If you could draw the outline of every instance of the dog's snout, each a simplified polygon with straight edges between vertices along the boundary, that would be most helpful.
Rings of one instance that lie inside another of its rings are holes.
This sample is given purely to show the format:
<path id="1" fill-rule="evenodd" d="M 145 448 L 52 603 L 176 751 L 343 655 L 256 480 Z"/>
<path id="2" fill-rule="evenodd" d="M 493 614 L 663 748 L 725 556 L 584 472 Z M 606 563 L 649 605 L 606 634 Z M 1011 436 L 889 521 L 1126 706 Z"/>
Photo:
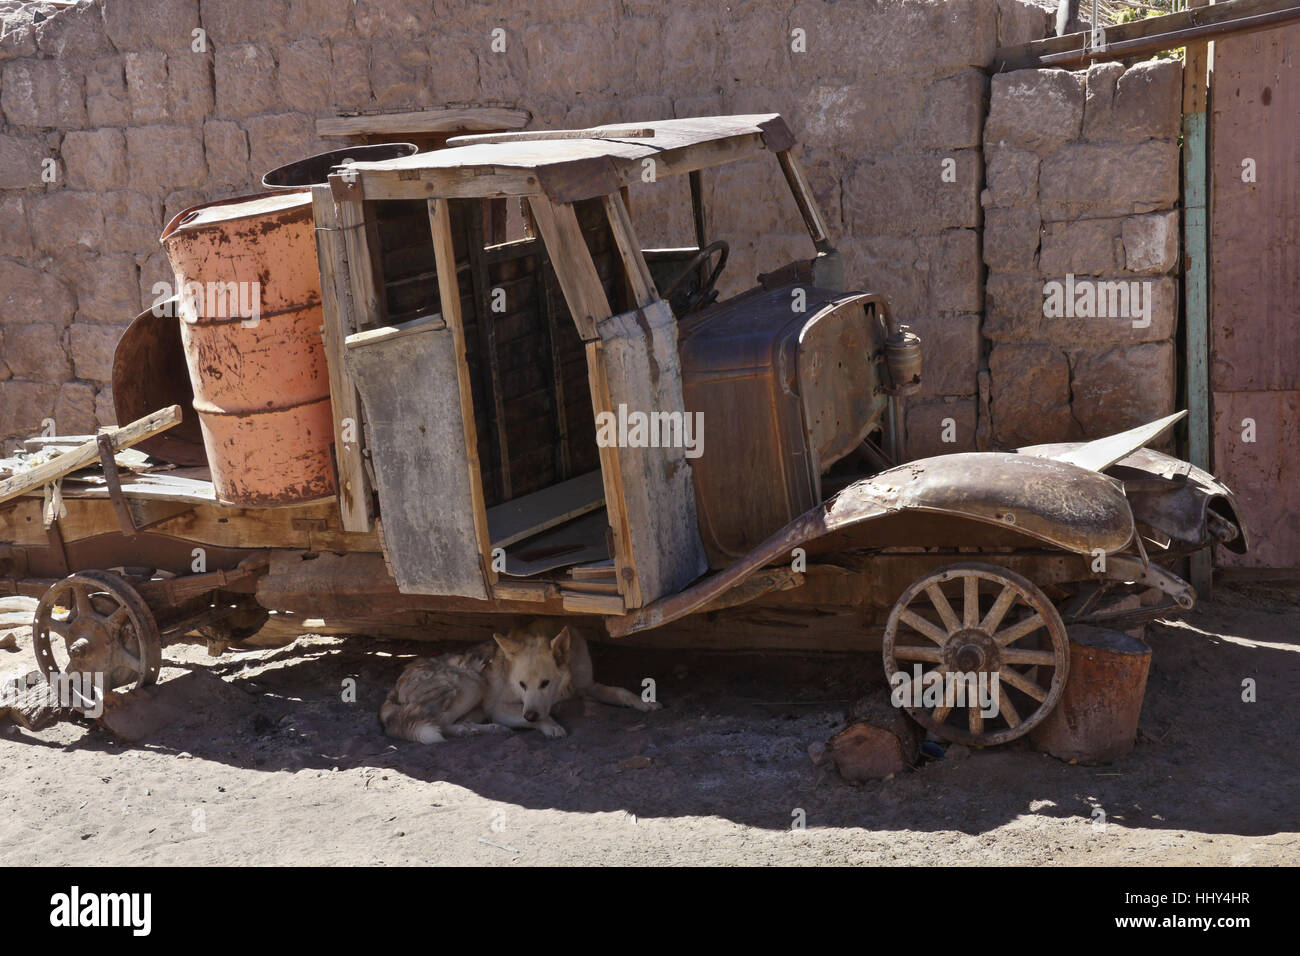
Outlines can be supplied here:
<path id="1" fill-rule="evenodd" d="M 539 714 L 535 711 L 526 711 L 523 715 L 525 720 L 531 722 L 535 722 L 538 718 Z"/>

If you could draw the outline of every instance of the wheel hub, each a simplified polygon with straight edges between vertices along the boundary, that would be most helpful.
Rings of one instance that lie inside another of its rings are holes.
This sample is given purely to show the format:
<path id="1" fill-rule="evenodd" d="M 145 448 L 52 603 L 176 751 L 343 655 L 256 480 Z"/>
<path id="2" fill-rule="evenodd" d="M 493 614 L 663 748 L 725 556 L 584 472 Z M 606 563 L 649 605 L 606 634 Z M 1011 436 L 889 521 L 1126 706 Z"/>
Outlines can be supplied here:
<path id="1" fill-rule="evenodd" d="M 988 633 L 977 628 L 968 628 L 956 632 L 948 640 L 944 647 L 944 662 L 949 672 L 974 673 L 989 673 L 1000 669 L 1001 663 L 997 644 Z"/>

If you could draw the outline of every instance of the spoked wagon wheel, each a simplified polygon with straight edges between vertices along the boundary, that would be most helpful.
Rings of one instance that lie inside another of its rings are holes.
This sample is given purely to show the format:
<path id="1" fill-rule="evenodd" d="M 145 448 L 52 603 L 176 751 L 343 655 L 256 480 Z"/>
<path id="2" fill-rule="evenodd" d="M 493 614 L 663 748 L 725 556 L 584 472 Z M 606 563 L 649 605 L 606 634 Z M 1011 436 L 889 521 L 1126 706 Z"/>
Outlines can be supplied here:
<path id="1" fill-rule="evenodd" d="M 105 690 L 130 684 L 132 689 L 154 683 L 157 679 L 161 664 L 161 642 L 154 616 L 141 596 L 125 579 L 113 573 L 101 571 L 81 571 L 53 584 L 38 603 L 33 628 L 33 641 L 39 666 L 48 681 L 61 671 L 91 676 L 102 673 Z M 64 664 L 56 658 L 53 636 L 62 639 Z"/>
<path id="2" fill-rule="evenodd" d="M 1048 715 L 1060 697 L 1068 671 L 1068 635 L 1059 614 L 1045 594 L 1023 576 L 996 566 L 979 563 L 959 563 L 942 568 L 918 578 L 897 600 L 888 619 L 883 642 L 884 669 L 893 688 L 901 671 L 912 682 L 921 675 L 920 700 L 908 683 L 907 710 L 918 722 L 944 739 L 974 745 L 1002 744 L 1025 734 Z M 981 680 L 995 712 L 986 717 L 977 692 Z"/>

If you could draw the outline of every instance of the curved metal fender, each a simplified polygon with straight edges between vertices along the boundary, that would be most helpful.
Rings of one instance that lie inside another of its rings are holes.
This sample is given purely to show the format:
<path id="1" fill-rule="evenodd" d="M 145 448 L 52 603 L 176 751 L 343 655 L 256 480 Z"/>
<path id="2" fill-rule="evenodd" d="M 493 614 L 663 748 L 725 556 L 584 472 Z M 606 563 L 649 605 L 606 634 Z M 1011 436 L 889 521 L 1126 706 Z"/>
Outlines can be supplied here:
<path id="1" fill-rule="evenodd" d="M 1208 512 L 1215 509 L 1236 525 L 1239 533 L 1234 540 L 1223 542 L 1225 548 L 1238 553 L 1246 553 L 1250 547 L 1249 530 L 1241 517 L 1242 511 L 1232 490 L 1209 473 L 1185 461 L 1155 450 L 1143 447 L 1133 450 L 1106 467 L 1108 472 L 1125 484 L 1127 497 L 1136 519 L 1162 532 L 1186 548 L 1197 549 L 1211 545 L 1215 540 L 1208 528 Z M 1018 449 L 1020 454 L 1056 458 L 1078 452 L 1086 443 L 1073 442 L 1047 444 Z"/>
<path id="2" fill-rule="evenodd" d="M 727 569 L 628 614 L 604 618 L 611 636 L 617 637 L 660 626 L 693 612 L 797 546 L 831 532 L 889 514 L 910 511 L 940 512 L 1014 528 L 1027 535 L 1073 553 L 1090 554 L 1099 549 L 1108 554 L 1124 549 L 1135 535 L 1134 522 L 1120 482 L 1097 472 L 1066 463 L 1010 453 L 962 453 L 911 462 L 850 485 L 827 502 L 796 518 Z"/>
<path id="3" fill-rule="evenodd" d="M 826 524 L 828 532 L 888 513 L 913 510 L 951 514 L 1005 527 L 1010 526 L 1031 537 L 1075 553 L 1090 554 L 1100 549 L 1109 555 L 1126 547 L 1134 536 L 1134 519 L 1120 482 L 1103 474 L 1063 462 L 1001 452 L 952 454 L 911 462 L 850 485 L 828 502 Z"/>

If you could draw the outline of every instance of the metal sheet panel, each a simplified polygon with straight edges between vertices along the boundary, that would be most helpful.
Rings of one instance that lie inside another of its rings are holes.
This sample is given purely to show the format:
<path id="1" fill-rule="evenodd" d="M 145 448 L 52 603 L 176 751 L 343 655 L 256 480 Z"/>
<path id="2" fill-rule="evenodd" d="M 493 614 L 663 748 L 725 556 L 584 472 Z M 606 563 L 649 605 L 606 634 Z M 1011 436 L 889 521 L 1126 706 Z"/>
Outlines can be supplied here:
<path id="1" fill-rule="evenodd" d="M 1258 532 L 1251 552 L 1242 556 L 1221 554 L 1222 564 L 1280 568 L 1300 567 L 1300 460 L 1295 423 L 1300 400 L 1300 244 L 1300 28 L 1294 25 L 1216 42 L 1211 109 L 1212 192 L 1210 224 L 1212 280 L 1211 390 L 1213 399 L 1214 471 L 1238 494 L 1248 522 Z M 1251 421 L 1255 427 L 1254 441 L 1247 441 Z"/>

